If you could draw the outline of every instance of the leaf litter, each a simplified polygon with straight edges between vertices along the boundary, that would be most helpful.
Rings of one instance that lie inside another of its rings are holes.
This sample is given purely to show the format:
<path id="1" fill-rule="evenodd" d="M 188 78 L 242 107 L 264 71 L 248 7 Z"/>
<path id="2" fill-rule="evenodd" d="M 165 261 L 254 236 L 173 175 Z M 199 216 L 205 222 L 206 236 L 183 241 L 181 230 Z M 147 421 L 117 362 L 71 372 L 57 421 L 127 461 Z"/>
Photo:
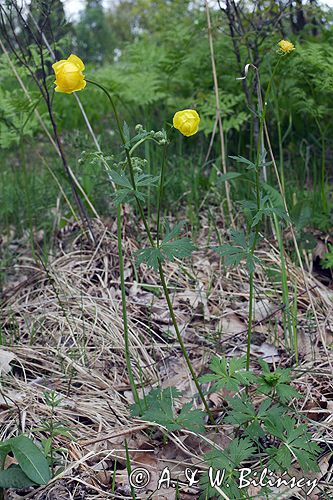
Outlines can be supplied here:
<path id="1" fill-rule="evenodd" d="M 20 431 L 28 432 L 50 415 L 42 396 L 44 390 L 54 390 L 64 398 L 55 415 L 68 424 L 75 441 L 62 436 L 57 437 L 57 445 L 67 449 L 61 473 L 45 487 L 27 491 L 25 498 L 43 499 L 80 498 L 131 498 L 125 459 L 125 439 L 128 446 L 132 467 L 146 466 L 151 472 L 151 482 L 136 498 L 175 498 L 175 488 L 155 492 L 160 472 L 167 466 L 175 479 L 192 465 L 202 470 L 202 455 L 210 449 L 209 443 L 218 440 L 219 446 L 226 447 L 233 438 L 232 425 L 224 424 L 219 434 L 208 432 L 204 441 L 195 433 L 185 430 L 166 433 L 163 427 L 130 416 L 129 406 L 132 402 L 124 354 L 117 244 L 113 229 L 114 223 L 96 220 L 93 225 L 98 238 L 98 250 L 91 248 L 77 226 L 70 227 L 57 238 L 58 249 L 45 265 L 25 257 L 20 245 L 20 258 L 9 271 L 10 279 L 3 291 L 2 328 L 8 342 L 0 351 L 1 387 L 1 435 L 3 439 L 15 435 L 18 420 L 22 423 Z M 199 249 L 194 252 L 192 260 L 179 268 L 177 261 L 165 264 L 173 303 L 191 359 L 198 374 L 206 374 L 211 355 L 218 353 L 232 357 L 240 355 L 246 348 L 246 313 L 248 302 L 247 274 L 245 268 L 225 271 L 214 252 Z M 175 387 L 181 392 L 177 408 L 190 401 L 196 394 L 177 345 L 156 273 L 143 266 L 135 268 L 135 253 L 139 250 L 132 235 L 134 229 L 128 223 L 124 245 L 129 324 L 129 338 L 135 379 L 144 383 L 146 394 L 154 387 Z M 324 351 L 318 331 L 311 318 L 311 304 L 306 294 L 299 294 L 297 306 L 300 335 L 300 365 L 294 372 L 295 385 L 305 396 L 305 400 L 295 402 L 299 410 L 310 417 L 313 436 L 325 449 L 320 464 L 320 491 L 326 488 L 332 464 L 326 444 L 332 442 L 332 350 Z M 277 366 L 290 366 L 289 356 L 285 348 L 282 325 L 281 294 L 278 284 L 269 280 L 263 267 L 280 269 L 279 253 L 265 241 L 257 253 L 264 266 L 256 269 L 255 342 L 251 345 L 252 363 L 256 367 L 256 357 L 262 357 Z M 320 323 L 328 339 L 332 339 L 333 324 L 332 309 L 332 293 L 312 275 L 307 274 L 308 284 Z M 210 394 L 212 410 L 220 411 L 231 392 L 224 389 Z M 288 261 L 288 279 L 303 292 L 304 284 L 300 270 Z M 183 500 L 198 497 L 198 489 L 180 488 Z M 8 498 L 19 498 L 14 490 L 8 493 Z M 205 228 L 198 241 L 206 241 Z M 260 499 L 260 488 L 252 493 Z M 319 498 L 315 489 L 311 500 Z M 110 490 L 113 480 L 115 485 L 114 493 Z M 195 407 L 200 407 L 199 401 L 195 399 Z"/>

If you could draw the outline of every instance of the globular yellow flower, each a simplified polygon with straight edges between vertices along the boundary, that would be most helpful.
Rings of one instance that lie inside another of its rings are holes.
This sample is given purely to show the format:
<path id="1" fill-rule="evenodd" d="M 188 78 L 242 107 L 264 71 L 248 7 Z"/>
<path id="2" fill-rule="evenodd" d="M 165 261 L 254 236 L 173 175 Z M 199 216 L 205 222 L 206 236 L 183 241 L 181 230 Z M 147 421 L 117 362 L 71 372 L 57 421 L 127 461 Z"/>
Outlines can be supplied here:
<path id="1" fill-rule="evenodd" d="M 199 126 L 200 118 L 196 110 L 190 109 L 186 109 L 181 111 L 176 112 L 173 118 L 173 126 L 178 130 L 184 135 L 188 137 L 193 135 L 197 133 Z"/>
<path id="2" fill-rule="evenodd" d="M 68 60 L 61 60 L 53 64 L 52 67 L 55 73 L 56 77 L 55 83 L 56 85 L 55 91 L 58 92 L 68 93 L 68 94 L 84 89 L 86 85 L 86 82 L 84 78 L 83 71 L 85 67 L 83 62 L 80 58 L 73 54 L 68 57 Z"/>
<path id="3" fill-rule="evenodd" d="M 287 54 L 295 50 L 295 45 L 290 42 L 286 40 L 281 40 L 278 44 L 280 53 Z"/>

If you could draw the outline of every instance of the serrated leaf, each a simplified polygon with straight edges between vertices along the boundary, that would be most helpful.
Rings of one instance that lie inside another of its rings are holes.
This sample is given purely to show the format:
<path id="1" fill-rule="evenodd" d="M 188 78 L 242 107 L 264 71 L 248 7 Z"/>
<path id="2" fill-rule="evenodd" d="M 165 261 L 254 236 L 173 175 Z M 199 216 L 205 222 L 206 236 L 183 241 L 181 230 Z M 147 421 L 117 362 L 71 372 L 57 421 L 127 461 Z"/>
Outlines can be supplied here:
<path id="1" fill-rule="evenodd" d="M 146 247 L 148 248 L 141 249 L 135 253 L 137 259 L 137 263 L 139 267 L 142 263 L 146 263 L 148 267 L 152 267 L 155 271 L 158 270 L 159 265 L 159 261 L 163 262 L 163 257 L 160 248 L 152 247 Z"/>
<path id="2" fill-rule="evenodd" d="M 232 172 L 228 172 L 225 174 L 220 175 L 217 180 L 218 182 L 219 183 L 220 183 L 235 179 L 242 176 L 242 174 L 241 173 L 230 171 Z"/>
<path id="3" fill-rule="evenodd" d="M 227 267 L 234 267 L 240 264 L 240 263 L 246 256 L 246 252 L 241 248 L 230 245 L 224 244 L 217 247 L 211 247 L 220 257 L 224 257 L 224 262 Z"/>
<path id="4" fill-rule="evenodd" d="M 133 189 L 133 187 L 128 177 L 123 173 L 118 173 L 117 171 L 110 169 L 108 172 L 111 178 L 115 184 L 129 189 Z"/>
<path id="5" fill-rule="evenodd" d="M 155 186 L 158 182 L 160 180 L 160 176 L 154 176 L 146 174 L 140 174 L 135 178 L 136 186 L 139 187 Z"/>
<path id="6" fill-rule="evenodd" d="M 205 413 L 197 409 L 192 409 L 192 403 L 188 403 L 183 406 L 180 412 L 176 420 L 176 421 L 180 426 L 181 428 L 185 428 L 194 432 L 199 433 L 204 433 L 205 431 L 204 421 Z"/>
<path id="7" fill-rule="evenodd" d="M 240 466 L 242 462 L 250 458 L 256 451 L 256 449 L 250 439 L 246 437 L 247 438 L 236 438 L 232 440 L 228 447 L 223 450 L 214 450 L 205 454 L 204 459 L 206 464 L 211 466 L 215 468 L 226 469 L 236 469 Z"/>
<path id="8" fill-rule="evenodd" d="M 285 415 L 283 419 L 273 416 L 265 424 L 266 431 L 272 435 L 278 438 L 281 442 L 279 446 L 271 447 L 267 451 L 271 458 L 269 465 L 272 470 L 285 469 L 289 469 L 293 456 L 296 456 L 299 464 L 302 468 L 304 472 L 313 471 L 318 471 L 317 459 L 318 455 L 321 450 L 317 444 L 311 441 L 311 435 L 307 430 L 306 425 L 297 423 L 295 419 Z"/>
<path id="9" fill-rule="evenodd" d="M 246 360 L 244 357 L 240 358 L 232 358 L 228 360 L 225 358 L 214 357 L 209 366 L 210 369 L 213 373 L 201 376 L 199 380 L 203 383 L 211 382 L 215 382 L 210 391 L 211 392 L 217 391 L 224 387 L 229 390 L 237 392 L 240 388 L 241 385 L 248 385 L 258 379 L 253 372 L 246 370 Z"/>
<path id="10" fill-rule="evenodd" d="M 250 400 L 244 400 L 237 396 L 233 398 L 228 397 L 226 398 L 231 409 L 231 410 L 225 420 L 225 422 L 235 424 L 241 426 L 249 422 L 252 422 L 256 416 L 256 412 L 254 407 Z"/>
<path id="11" fill-rule="evenodd" d="M 283 199 L 279 191 L 278 191 L 267 183 L 262 182 L 262 186 L 265 191 L 266 191 L 273 206 L 283 208 L 284 210 L 284 204 Z"/>
<path id="12" fill-rule="evenodd" d="M 179 233 L 180 229 L 185 223 L 181 222 L 176 224 L 172 230 L 167 232 L 159 247 L 147 247 L 136 252 L 138 266 L 139 265 L 144 262 L 149 266 L 157 270 L 160 262 L 162 263 L 168 260 L 173 262 L 175 258 L 180 259 L 190 257 L 196 248 L 190 239 L 185 237 L 184 238 L 174 239 Z"/>
<path id="13" fill-rule="evenodd" d="M 254 271 L 256 264 L 260 262 L 258 258 L 252 253 L 252 249 L 253 241 L 255 236 L 254 233 L 250 233 L 246 239 L 245 232 L 239 231 L 231 231 L 231 237 L 234 244 L 224 244 L 220 246 L 211 248 L 217 252 L 220 256 L 224 258 L 224 262 L 226 266 L 231 267 L 239 265 L 242 260 L 246 261 L 247 268 L 250 273 Z"/>
<path id="14" fill-rule="evenodd" d="M 269 467 L 272 471 L 281 470 L 286 470 L 290 468 L 292 459 L 292 456 L 289 450 L 286 446 L 282 446 L 278 448 L 276 447 L 271 447 L 267 449 L 267 453 L 271 458 L 268 463 Z"/>
<path id="15" fill-rule="evenodd" d="M 230 444 L 228 448 L 228 454 L 230 457 L 231 462 L 239 466 L 244 461 L 250 458 L 256 451 L 256 449 L 253 444 L 249 438 L 239 439 L 235 438 Z"/>
<path id="16" fill-rule="evenodd" d="M 178 415 L 175 416 L 173 400 L 182 394 L 175 388 L 171 388 L 161 389 L 160 388 L 151 390 L 149 394 L 144 399 L 140 400 L 140 404 L 131 405 L 131 415 L 138 416 L 143 420 L 151 422 L 155 422 L 166 427 L 170 432 L 184 428 L 197 432 L 205 432 L 203 421 L 205 414 L 199 410 L 192 409 L 191 403 L 185 404 Z"/>
<path id="17" fill-rule="evenodd" d="M 247 169 L 249 169 L 251 170 L 256 168 L 255 164 L 251 161 L 242 156 L 229 156 L 229 158 L 233 159 L 239 163 L 243 163 L 247 165 Z"/>
<path id="18" fill-rule="evenodd" d="M 174 225 L 172 229 L 170 229 L 167 225 L 166 229 L 165 238 L 164 236 L 163 242 L 167 243 L 168 242 L 174 239 L 179 235 L 182 228 L 184 227 L 185 223 L 184 221 L 180 221 Z"/>
<path id="19" fill-rule="evenodd" d="M 285 403 L 289 401 L 294 398 L 300 398 L 302 397 L 300 393 L 293 387 L 289 385 L 279 383 L 276 387 L 276 394 L 280 400 L 280 401 Z"/>
<path id="20" fill-rule="evenodd" d="M 300 398 L 301 394 L 293 388 L 290 384 L 291 381 L 290 376 L 291 369 L 287 369 L 277 368 L 275 371 L 271 372 L 268 365 L 265 361 L 261 360 L 259 362 L 263 369 L 263 373 L 259 378 L 259 385 L 257 391 L 265 394 L 269 394 L 273 393 L 284 403 L 294 398 Z"/>
<path id="21" fill-rule="evenodd" d="M 133 190 L 129 189 L 117 189 L 116 191 L 111 194 L 112 199 L 113 199 L 116 206 L 118 206 L 125 203 L 125 202 L 129 202 L 132 200 L 133 196 Z"/>
<path id="22" fill-rule="evenodd" d="M 183 238 L 175 240 L 171 242 L 163 240 L 160 246 L 160 249 L 164 257 L 163 260 L 167 258 L 171 261 L 173 261 L 175 257 L 180 259 L 191 256 L 193 252 L 196 248 L 192 242 L 189 238 Z"/>

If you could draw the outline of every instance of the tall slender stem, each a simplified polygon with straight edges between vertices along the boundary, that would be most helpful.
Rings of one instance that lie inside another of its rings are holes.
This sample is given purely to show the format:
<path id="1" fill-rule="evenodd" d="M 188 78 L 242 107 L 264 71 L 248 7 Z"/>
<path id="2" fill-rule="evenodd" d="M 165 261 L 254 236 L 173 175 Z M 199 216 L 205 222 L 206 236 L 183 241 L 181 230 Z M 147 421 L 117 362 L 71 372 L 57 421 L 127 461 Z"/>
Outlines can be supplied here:
<path id="1" fill-rule="evenodd" d="M 129 333 L 127 316 L 126 301 L 125 289 L 124 270 L 123 259 L 121 225 L 121 207 L 122 206 L 118 205 L 117 210 L 117 235 L 118 245 L 119 267 L 121 287 L 122 307 L 122 312 L 124 328 L 125 355 L 129 378 L 134 399 L 137 404 L 139 404 L 139 398 L 136 386 L 133 375 L 131 364 L 129 344 Z"/>
<path id="2" fill-rule="evenodd" d="M 321 155 L 321 189 L 322 205 L 324 213 L 327 214 L 327 202 L 325 190 L 325 171 L 326 151 L 326 147 L 325 136 L 324 132 L 321 131 L 321 150 L 322 148 Z"/>
<path id="3" fill-rule="evenodd" d="M 193 367 L 180 333 L 174 311 L 167 285 L 162 265 L 159 259 L 159 273 L 163 289 L 174 329 L 176 333 L 177 339 L 199 395 L 201 399 L 212 425 L 216 425 L 215 420 L 206 400 Z M 103 86 L 93 81 L 88 80 L 86 81 L 93 84 L 100 88 L 107 96 L 110 102 L 115 115 L 116 121 L 119 131 L 125 150 L 131 180 L 134 191 L 136 186 L 133 167 L 130 155 L 123 132 L 115 105 L 111 96 L 107 89 Z M 150 244 L 156 248 L 156 245 L 151 233 L 142 205 L 139 199 L 135 196 L 136 201 L 142 221 L 144 225 Z M 163 174 L 163 178 L 161 174 L 161 179 L 159 199 L 159 207 L 161 206 L 161 202 L 163 190 L 163 186 L 165 163 L 165 158 L 162 166 Z M 123 317 L 127 322 L 126 307 L 126 299 L 125 294 L 122 295 L 123 309 Z M 118 246 L 121 235 L 118 230 Z M 158 235 L 159 233 L 159 222 L 158 224 Z M 118 250 L 120 255 L 119 245 Z M 160 214 L 160 207 L 158 211 Z"/>
<path id="4" fill-rule="evenodd" d="M 161 169 L 160 180 L 159 190 L 158 195 L 157 216 L 157 246 L 159 246 L 160 234 L 160 220 L 161 206 L 162 196 L 163 198 L 164 180 L 165 168 L 167 149 L 167 142 L 166 142 L 163 149 L 163 156 Z"/>
<path id="5" fill-rule="evenodd" d="M 181 348 L 184 357 L 198 392 L 203 404 L 212 424 L 215 425 L 215 421 L 213 416 L 210 410 L 201 388 L 197 378 L 188 354 L 184 343 L 180 333 L 172 304 L 170 297 L 163 270 L 161 262 L 159 260 L 159 273 L 162 285 L 167 303 L 174 328 L 176 333 L 177 339 Z"/>
<path id="6" fill-rule="evenodd" d="M 270 92 L 272 82 L 280 62 L 280 57 L 275 66 L 264 97 L 265 101 L 262 103 L 262 98 L 260 84 L 259 73 L 256 67 L 258 79 L 258 88 L 259 120 L 259 129 L 255 170 L 256 201 L 257 205 L 257 210 L 259 211 L 261 207 L 260 192 L 260 161 L 261 151 L 263 144 L 263 135 L 268 99 Z M 251 334 L 252 335 L 253 308 L 254 298 L 254 270 L 250 272 L 249 283 L 250 288 L 249 293 L 248 325 L 247 344 L 246 365 L 246 369 L 249 370 L 250 366 Z M 259 235 L 259 221 L 255 226 L 255 232 L 253 242 L 251 248 L 251 254 L 253 257 Z"/>
<path id="7" fill-rule="evenodd" d="M 129 333 L 127 313 L 124 272 L 122 240 L 121 209 L 120 204 L 117 208 L 117 234 L 118 248 L 119 268 L 121 289 L 122 305 L 122 313 L 124 332 L 125 354 L 126 364 L 132 392 L 134 399 L 137 404 L 140 404 L 140 401 L 134 378 L 131 364 L 131 360 L 129 342 Z M 120 124 L 120 120 L 113 100 L 106 89 L 98 83 L 87 80 L 98 87 L 105 92 L 111 104 L 123 144 L 126 143 L 122 128 Z"/>

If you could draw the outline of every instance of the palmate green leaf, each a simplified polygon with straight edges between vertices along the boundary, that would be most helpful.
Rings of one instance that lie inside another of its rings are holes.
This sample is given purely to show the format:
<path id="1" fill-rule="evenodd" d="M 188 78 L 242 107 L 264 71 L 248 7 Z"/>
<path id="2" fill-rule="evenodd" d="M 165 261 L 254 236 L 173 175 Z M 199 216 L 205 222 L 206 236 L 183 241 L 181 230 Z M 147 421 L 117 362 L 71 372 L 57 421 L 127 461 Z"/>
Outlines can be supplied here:
<path id="1" fill-rule="evenodd" d="M 263 422 L 264 424 L 268 421 L 269 421 L 273 418 L 277 420 L 281 418 L 284 414 L 286 410 L 284 410 L 286 409 L 278 404 L 273 404 L 272 406 L 272 399 L 270 398 L 266 398 L 260 405 L 258 409 L 257 415 L 259 420 Z"/>
<path id="2" fill-rule="evenodd" d="M 276 387 L 276 394 L 278 398 L 282 403 L 286 403 L 292 399 L 297 398 L 297 399 L 302 397 L 302 396 L 295 388 L 290 385 L 284 384 L 279 383 Z"/>
<path id="3" fill-rule="evenodd" d="M 276 418 L 281 418 L 286 409 L 278 405 L 272 405 L 272 398 L 267 398 L 262 402 L 257 410 L 255 408 L 250 399 L 243 399 L 237 396 L 232 398 L 227 398 L 229 406 L 231 410 L 225 420 L 226 423 L 230 423 L 234 425 L 237 425 L 243 428 L 244 435 L 248 435 L 254 442 L 257 442 L 259 438 L 263 438 L 265 435 L 262 425 L 273 416 Z"/>
<path id="4" fill-rule="evenodd" d="M 253 241 L 255 236 L 254 233 L 250 233 L 247 238 L 245 233 L 241 231 L 236 231 L 232 230 L 230 234 L 234 244 L 224 244 L 220 246 L 211 248 L 222 257 L 224 258 L 224 262 L 226 266 L 230 267 L 234 267 L 240 264 L 241 260 L 245 260 L 247 268 L 250 273 L 254 271 L 256 264 L 261 262 L 256 256 L 252 254 L 252 249 Z"/>
<path id="5" fill-rule="evenodd" d="M 238 488 L 239 469 L 242 462 L 249 459 L 256 451 L 256 450 L 249 438 L 235 438 L 225 450 L 214 450 L 205 454 L 204 457 L 205 466 L 213 468 L 213 476 L 214 478 L 217 471 L 225 471 L 224 482 L 218 487 L 230 498 L 234 498 L 238 500 L 245 498 L 248 498 L 246 491 L 243 491 Z M 207 498 L 221 498 L 216 489 L 211 486 L 209 479 L 208 474 L 204 473 L 201 478 L 200 481 L 203 491 L 202 495 L 199 498 L 203 500 Z"/>
<path id="6" fill-rule="evenodd" d="M 269 466 L 270 470 L 274 471 L 281 470 L 288 470 L 291 466 L 292 460 L 292 456 L 288 448 L 284 445 L 279 447 L 271 447 L 266 450 L 269 456 L 271 457 L 269 461 Z"/>
<path id="7" fill-rule="evenodd" d="M 322 450 L 316 443 L 309 442 L 308 444 L 309 450 L 304 450 L 304 446 L 299 449 L 294 449 L 294 452 L 297 458 L 298 462 L 300 466 L 304 472 L 319 472 L 320 470 L 317 462 L 318 456 Z"/>
<path id="8" fill-rule="evenodd" d="M 263 373 L 259 378 L 259 385 L 257 389 L 258 392 L 266 394 L 275 394 L 281 402 L 285 403 L 290 400 L 294 398 L 299 398 L 303 396 L 299 393 L 296 389 L 290 385 L 291 381 L 291 369 L 279 368 L 272 372 L 271 372 L 268 364 L 264 360 L 260 360 L 259 363 L 263 369 Z"/>
<path id="9" fill-rule="evenodd" d="M 180 391 L 174 387 L 170 387 L 163 390 L 160 388 L 153 389 L 140 401 L 140 405 L 135 403 L 130 406 L 131 416 L 142 416 L 143 413 L 141 409 L 144 407 L 145 411 L 154 408 L 157 400 L 168 399 L 172 402 L 173 399 L 180 396 Z"/>
<path id="10" fill-rule="evenodd" d="M 242 156 L 229 156 L 229 158 L 234 159 L 236 162 L 244 164 L 248 166 L 246 167 L 248 170 L 252 170 L 256 168 L 255 164 L 251 161 Z"/>
<path id="11" fill-rule="evenodd" d="M 163 262 L 164 259 L 161 252 L 160 248 L 152 247 L 146 247 L 148 248 L 141 249 L 135 254 L 137 259 L 137 263 L 139 267 L 142 263 L 146 263 L 148 267 L 152 267 L 155 271 L 158 270 L 159 264 L 159 262 Z"/>
<path id="12" fill-rule="evenodd" d="M 4 470 L 0 470 L 0 488 L 15 488 L 19 489 L 24 488 L 31 486 L 36 486 L 37 484 L 30 479 L 22 470 L 19 465 L 14 465 Z"/>
<path id="13" fill-rule="evenodd" d="M 130 180 L 123 172 L 119 173 L 116 171 L 112 169 L 111 168 L 108 172 L 110 177 L 117 186 L 119 186 L 127 188 L 131 190 L 133 187 L 130 181 Z"/>
<path id="14" fill-rule="evenodd" d="M 136 176 L 135 177 L 135 182 L 137 187 L 142 187 L 155 186 L 159 180 L 160 178 L 160 176 L 154 176 L 147 174 L 140 174 Z"/>
<path id="15" fill-rule="evenodd" d="M 213 386 L 210 390 L 211 393 L 219 390 L 224 387 L 229 390 L 238 392 L 242 385 L 248 385 L 252 382 L 256 382 L 257 378 L 253 372 L 246 370 L 246 357 L 238 358 L 231 358 L 228 360 L 225 358 L 220 358 L 216 356 L 212 360 L 209 366 L 212 373 L 201 376 L 199 380 L 202 383 L 214 382 Z"/>
<path id="16" fill-rule="evenodd" d="M 185 428 L 194 432 L 201 433 L 205 432 L 204 420 L 205 414 L 201 411 L 197 409 L 192 409 L 192 403 L 188 403 L 183 406 L 176 420 L 177 423 L 179 424 L 181 428 Z"/>
<path id="17" fill-rule="evenodd" d="M 165 234 L 163 241 L 164 242 L 166 243 L 175 239 L 180 233 L 182 228 L 184 227 L 185 223 L 184 221 L 180 221 L 174 225 L 173 228 L 170 228 L 169 225 L 166 225 L 166 229 Z"/>
<path id="18" fill-rule="evenodd" d="M 117 189 L 117 191 L 113 192 L 111 196 L 115 203 L 117 207 L 118 206 L 127 202 L 130 202 L 133 198 L 133 190 L 131 189 Z"/>
<path id="19" fill-rule="evenodd" d="M 112 193 L 112 197 L 116 205 L 122 204 L 126 202 L 130 202 L 136 198 L 141 201 L 145 201 L 145 197 L 146 195 L 137 189 L 134 190 L 130 179 L 122 172 L 118 173 L 117 171 L 111 169 L 109 172 L 109 176 L 116 185 L 118 187 L 116 191 Z M 159 179 L 159 176 L 153 176 L 146 174 L 135 174 L 135 184 L 137 188 L 151 186 L 155 186 Z"/>
<path id="20" fill-rule="evenodd" d="M 257 210 L 257 203 L 253 201 L 249 200 L 241 200 L 243 201 L 239 201 L 239 205 L 244 209 L 252 211 L 255 210 Z"/>
<path id="21" fill-rule="evenodd" d="M 250 458 L 256 451 L 256 449 L 253 444 L 249 438 L 240 439 L 240 438 L 232 440 L 232 441 L 227 449 L 231 464 L 238 466 L 240 466 L 242 462 Z"/>
<path id="22" fill-rule="evenodd" d="M 162 263 L 168 260 L 173 262 L 175 258 L 180 259 L 190 257 L 196 248 L 192 241 L 186 237 L 177 239 L 173 239 L 179 234 L 181 227 L 185 224 L 182 222 L 176 224 L 172 230 L 168 230 L 159 247 L 147 247 L 136 252 L 137 260 L 138 265 L 145 263 L 156 270 L 158 269 L 159 263 Z"/>
<path id="23" fill-rule="evenodd" d="M 272 205 L 276 207 L 284 209 L 284 204 L 283 199 L 279 191 L 278 191 L 267 183 L 262 182 L 262 186 L 263 188 L 266 192 Z"/>
<path id="24" fill-rule="evenodd" d="M 240 263 L 247 255 L 245 251 L 241 248 L 236 246 L 232 246 L 227 244 L 223 244 L 223 245 L 213 248 L 217 254 L 224 258 L 224 262 L 227 267 L 235 267 L 240 264 Z"/>
<path id="25" fill-rule="evenodd" d="M 299 464 L 302 468 L 304 472 L 314 471 L 318 471 L 317 458 L 321 450 L 317 444 L 311 441 L 311 434 L 309 433 L 305 424 L 298 424 L 295 419 L 286 415 L 282 418 L 281 417 L 272 415 L 270 419 L 265 422 L 265 426 L 266 432 L 278 438 L 281 442 L 279 446 L 271 447 L 267 451 L 271 458 L 269 465 L 272 470 L 286 469 L 290 467 L 293 456 L 296 456 Z"/>
<path id="26" fill-rule="evenodd" d="M 169 242 L 165 242 L 164 240 L 160 246 L 161 253 L 162 251 L 163 261 L 168 259 L 168 260 L 172 261 L 176 258 L 182 259 L 180 258 L 191 257 L 192 253 L 196 248 L 192 242 L 189 238 L 182 238 Z"/>
<path id="27" fill-rule="evenodd" d="M 268 464 L 270 469 L 274 471 L 280 470 L 282 471 L 290 469 L 295 454 L 298 464 L 304 472 L 317 472 L 320 470 L 317 462 L 318 455 L 322 449 L 314 443 L 310 443 L 303 437 L 298 447 L 287 445 L 283 443 L 278 447 L 271 447 L 267 449 L 267 453 L 271 457 Z"/>
<path id="28" fill-rule="evenodd" d="M 255 215 L 251 226 L 252 228 L 256 226 L 257 224 L 261 222 L 264 216 L 270 216 L 274 214 L 279 218 L 289 222 L 289 218 L 286 212 L 283 208 L 277 207 L 264 207 L 259 210 Z"/>
<path id="29" fill-rule="evenodd" d="M 256 417 L 256 412 L 254 406 L 250 400 L 245 400 L 237 396 L 233 398 L 228 397 L 226 398 L 231 409 L 231 410 L 225 420 L 226 423 L 230 423 L 234 425 L 245 426 L 243 425 L 253 421 Z"/>
<path id="30" fill-rule="evenodd" d="M 166 427 L 169 431 L 173 431 L 181 429 L 181 426 L 175 421 L 173 413 L 172 402 L 171 398 L 164 397 L 162 390 L 161 395 L 162 397 L 156 399 L 154 406 L 148 409 L 142 414 L 141 419 L 150 422 L 154 422 Z"/>
<path id="31" fill-rule="evenodd" d="M 132 416 L 139 416 L 143 420 L 151 422 L 155 422 L 165 427 L 170 431 L 178 430 L 185 428 L 194 432 L 205 433 L 204 420 L 205 414 L 199 410 L 193 409 L 191 403 L 185 404 L 178 415 L 175 414 L 173 400 L 181 395 L 181 394 L 175 387 L 163 389 L 153 389 L 144 399 L 140 400 L 140 405 L 136 403 L 130 407 Z"/>
<path id="32" fill-rule="evenodd" d="M 49 483 L 48 482 L 51 478 L 49 466 L 45 457 L 37 446 L 33 443 L 34 442 L 25 435 L 21 435 L 10 439 L 8 442 L 15 457 L 22 470 L 31 480 L 40 485 Z"/>

